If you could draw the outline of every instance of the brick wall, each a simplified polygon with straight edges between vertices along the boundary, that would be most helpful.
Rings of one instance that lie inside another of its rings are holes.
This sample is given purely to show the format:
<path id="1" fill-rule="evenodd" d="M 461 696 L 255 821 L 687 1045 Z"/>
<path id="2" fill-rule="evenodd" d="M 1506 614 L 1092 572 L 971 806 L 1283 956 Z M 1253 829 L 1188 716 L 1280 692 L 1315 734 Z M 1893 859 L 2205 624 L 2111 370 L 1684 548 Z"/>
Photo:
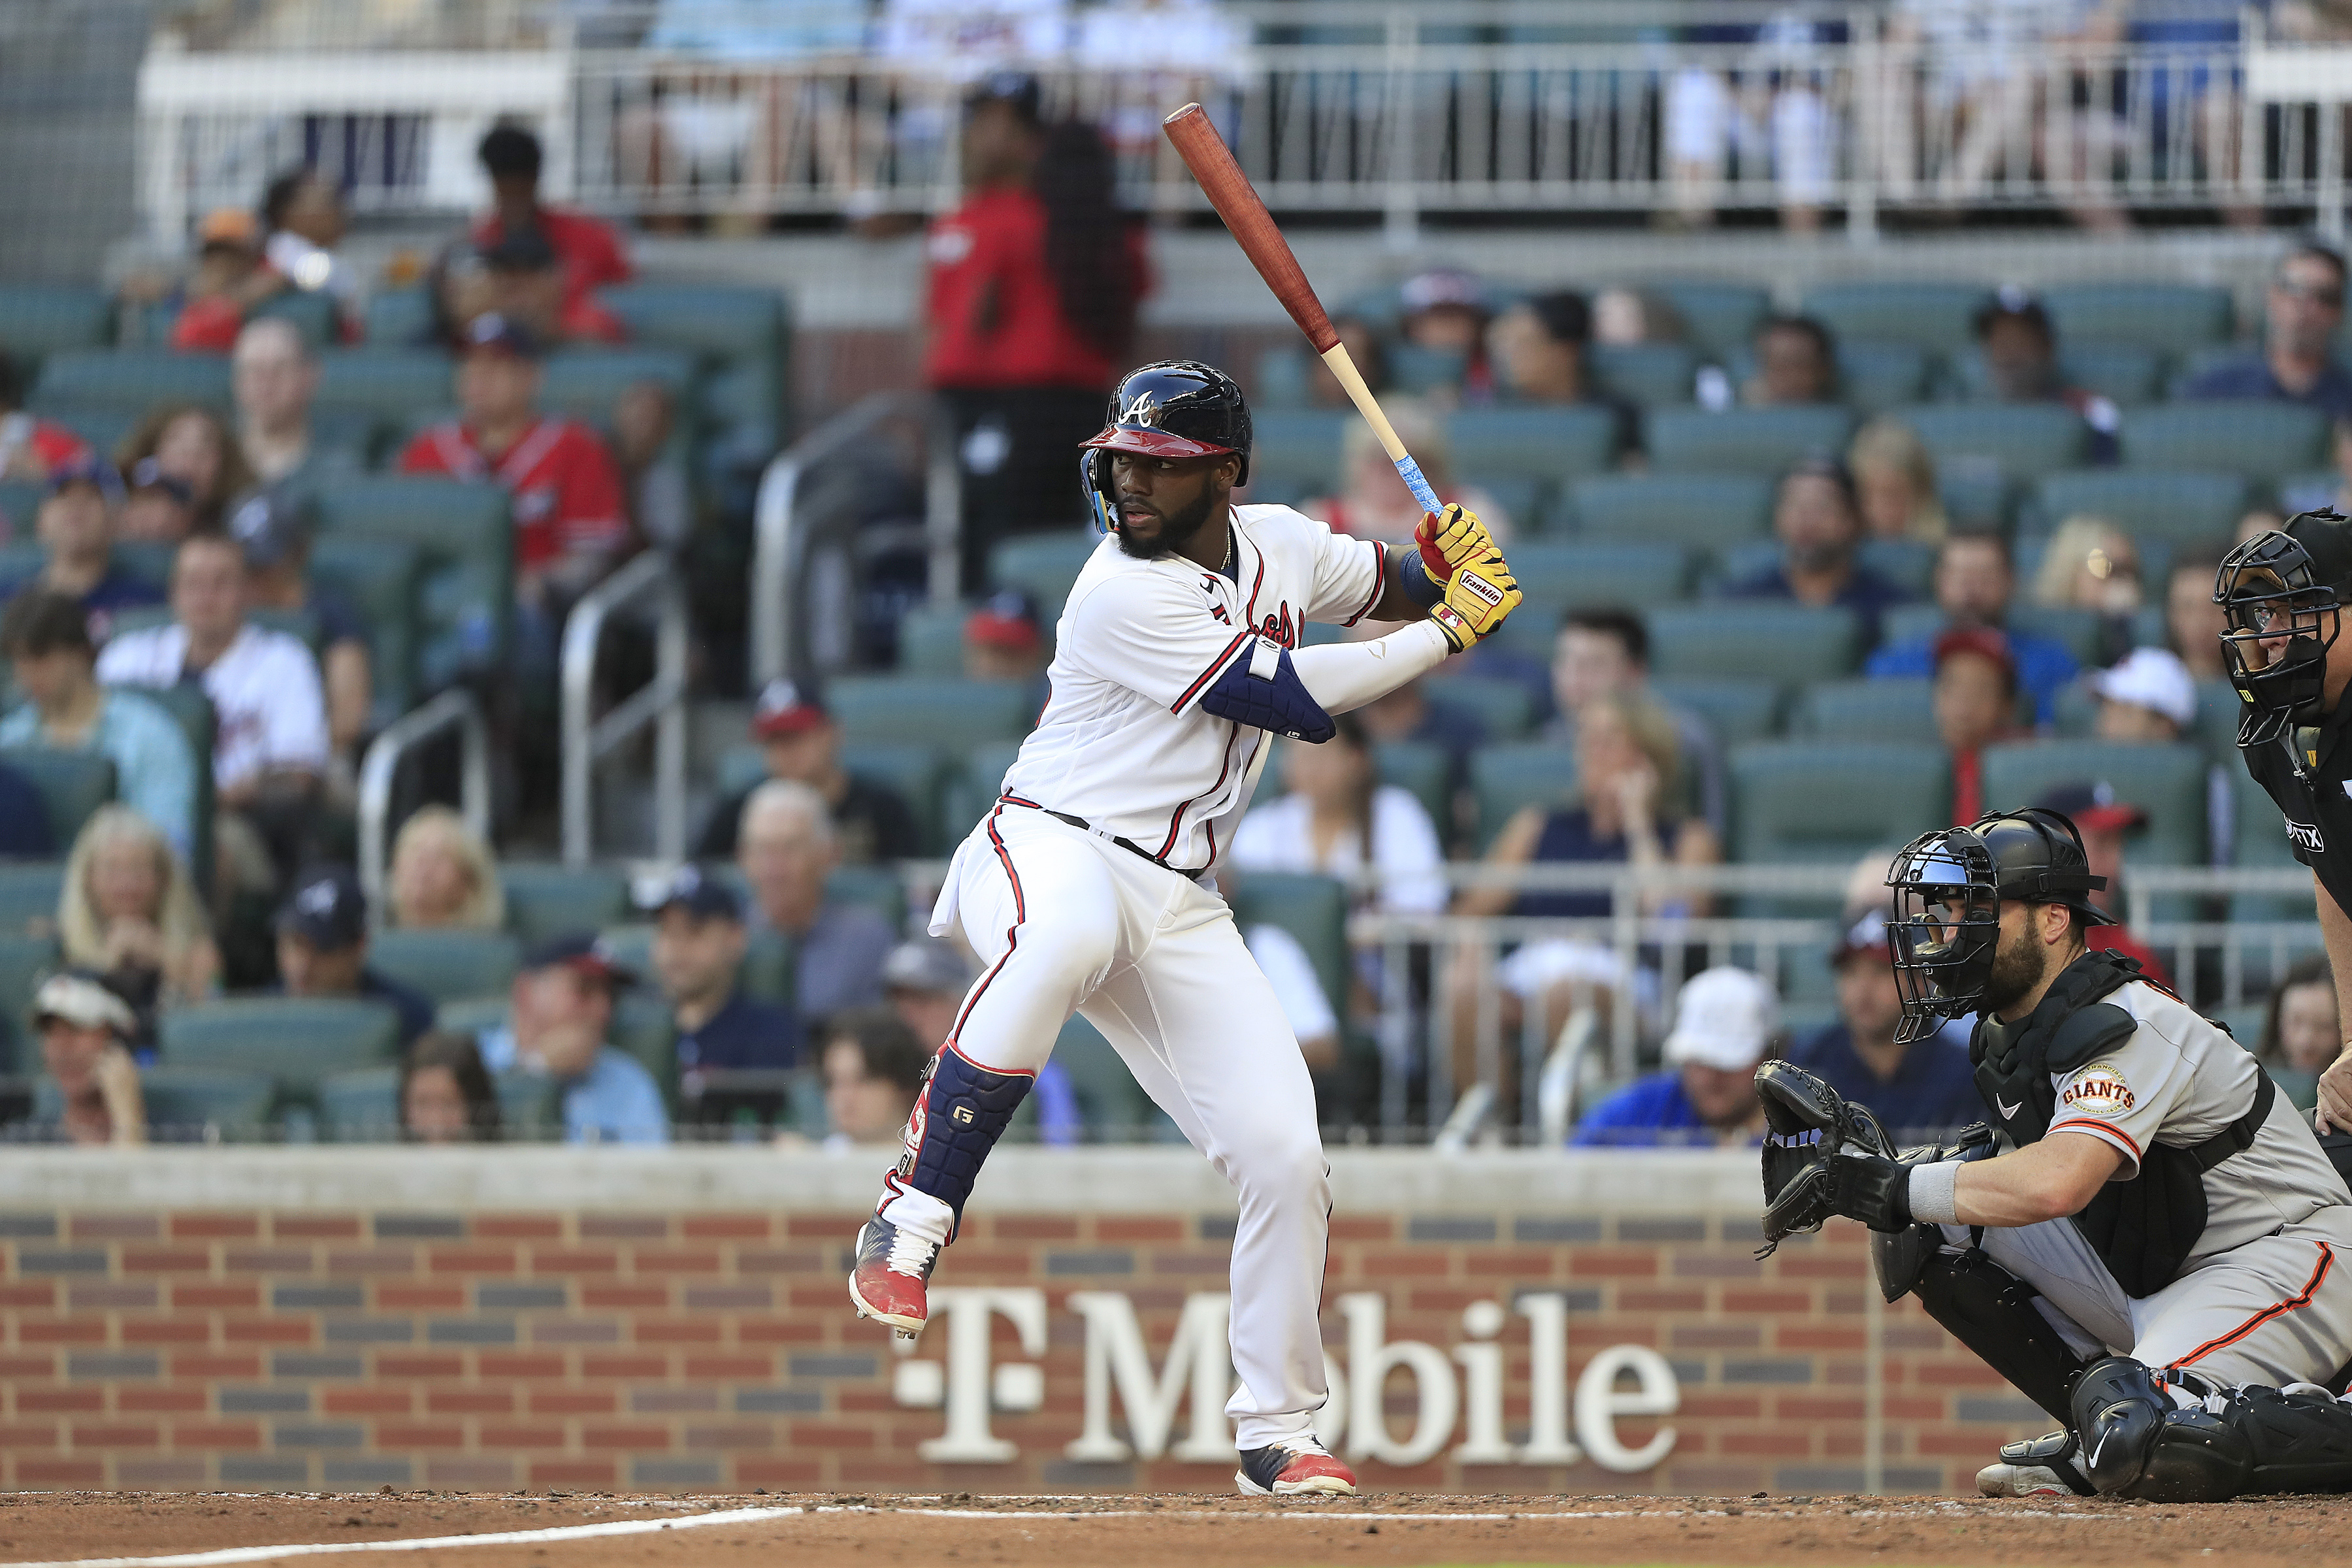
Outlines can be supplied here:
<path id="1" fill-rule="evenodd" d="M 1084 1325 L 1065 1301 L 1073 1289 L 1127 1291 L 1157 1367 L 1188 1293 L 1223 1289 L 1231 1214 L 975 1211 L 936 1283 L 1042 1287 L 1049 1310 L 1042 1406 L 992 1421 L 1021 1450 L 1013 1464 L 933 1466 L 915 1447 L 942 1431 L 940 1409 L 901 1407 L 887 1336 L 848 1314 L 840 1272 L 858 1214 L 844 1205 L 815 1213 L 257 1208 L 16 1207 L 0 1215 L 0 1481 L 16 1488 L 83 1487 L 752 1489 L 1225 1489 L 1226 1467 L 1171 1459 L 1105 1466 L 1065 1459 L 1083 1407 Z M 1325 1327 L 1334 1355 L 1347 1353 L 1338 1298 L 1369 1290 L 1385 1298 L 1388 1338 L 1456 1346 L 1466 1306 L 1535 1290 L 1566 1298 L 1570 1378 L 1602 1347 L 1640 1343 L 1666 1356 L 1681 1386 L 1672 1454 L 1646 1473 L 1460 1464 L 1452 1450 L 1412 1470 L 1362 1464 L 1369 1484 L 1479 1490 L 1843 1491 L 1861 1488 L 1872 1356 L 1863 1233 L 1844 1226 L 1757 1263 L 1748 1215 L 1364 1212 L 1343 1202 L 1331 1248 Z M 1880 1324 L 1885 1485 L 1893 1491 L 1967 1489 L 1998 1441 L 2050 1425 L 1906 1301 Z M 1519 1318 L 1505 1331 L 1507 1426 L 1524 1436 L 1529 1336 Z M 1410 1383 L 1388 1384 L 1393 1431 L 1413 1425 Z M 1012 1323 L 996 1321 L 996 1358 L 1027 1361 Z M 1656 1423 L 1627 1420 L 1624 1440 L 1638 1445 Z M 935 1326 L 918 1353 L 935 1357 L 947 1336 Z"/>

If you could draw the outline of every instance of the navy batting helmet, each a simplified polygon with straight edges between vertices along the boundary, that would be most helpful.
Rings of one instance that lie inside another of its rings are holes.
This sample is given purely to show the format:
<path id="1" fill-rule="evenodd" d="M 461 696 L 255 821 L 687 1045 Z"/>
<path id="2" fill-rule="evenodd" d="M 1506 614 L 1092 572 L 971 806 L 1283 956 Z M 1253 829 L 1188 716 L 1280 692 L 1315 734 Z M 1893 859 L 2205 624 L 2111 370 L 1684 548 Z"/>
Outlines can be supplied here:
<path id="1" fill-rule="evenodd" d="M 1110 397 L 1105 429 L 1082 444 L 1082 484 L 1099 531 L 1112 531 L 1116 512 L 1108 453 L 1125 451 L 1171 458 L 1186 458 L 1234 454 L 1242 459 L 1236 484 L 1247 483 L 1253 432 L 1249 409 L 1239 386 L 1223 372 L 1200 361 L 1162 361 L 1138 368 L 1121 380 Z"/>

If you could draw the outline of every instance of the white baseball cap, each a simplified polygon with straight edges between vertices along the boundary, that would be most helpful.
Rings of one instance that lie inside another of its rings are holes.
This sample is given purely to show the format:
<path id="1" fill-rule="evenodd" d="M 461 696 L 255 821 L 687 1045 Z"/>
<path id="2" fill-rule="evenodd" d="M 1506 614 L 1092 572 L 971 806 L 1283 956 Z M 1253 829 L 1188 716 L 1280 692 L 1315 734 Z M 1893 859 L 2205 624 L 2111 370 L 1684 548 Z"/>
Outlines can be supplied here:
<path id="1" fill-rule="evenodd" d="M 1725 965 L 1710 968 L 1686 980 L 1679 994 L 1674 1026 L 1664 1045 L 1664 1059 L 1673 1066 L 1695 1063 L 1727 1071 L 1753 1067 L 1760 1060 L 1778 1026 L 1777 995 L 1769 984 L 1748 970 Z"/>
<path id="2" fill-rule="evenodd" d="M 2103 699 L 2150 709 L 2185 729 L 2194 721 L 2198 700 L 2194 680 L 2180 658 L 2166 649 L 2141 647 L 2111 668 L 2092 676 L 2092 689 Z"/>

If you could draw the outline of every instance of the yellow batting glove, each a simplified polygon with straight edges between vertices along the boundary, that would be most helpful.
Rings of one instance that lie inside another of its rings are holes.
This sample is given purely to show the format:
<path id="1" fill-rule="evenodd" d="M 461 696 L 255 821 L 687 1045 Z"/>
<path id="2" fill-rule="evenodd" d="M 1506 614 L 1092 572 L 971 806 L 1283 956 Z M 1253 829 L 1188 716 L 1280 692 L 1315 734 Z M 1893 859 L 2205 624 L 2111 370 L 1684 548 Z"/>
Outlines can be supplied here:
<path id="1" fill-rule="evenodd" d="M 1496 547 L 1488 531 L 1474 513 L 1456 504 L 1449 504 L 1439 513 L 1423 513 L 1413 538 L 1428 574 L 1435 583 L 1445 583 L 1464 563 L 1479 559 Z"/>
<path id="2" fill-rule="evenodd" d="M 1524 597 L 1501 552 L 1489 542 L 1482 555 L 1461 565 L 1448 581 L 1442 602 L 1430 611 L 1430 616 L 1457 652 L 1467 649 L 1496 629 Z"/>

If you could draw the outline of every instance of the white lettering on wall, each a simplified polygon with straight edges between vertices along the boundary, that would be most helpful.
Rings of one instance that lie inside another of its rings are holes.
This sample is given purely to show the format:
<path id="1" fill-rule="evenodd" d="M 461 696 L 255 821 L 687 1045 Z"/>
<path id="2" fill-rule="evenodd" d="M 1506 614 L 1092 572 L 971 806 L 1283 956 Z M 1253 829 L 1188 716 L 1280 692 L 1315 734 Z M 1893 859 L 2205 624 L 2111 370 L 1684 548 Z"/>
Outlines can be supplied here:
<path id="1" fill-rule="evenodd" d="M 1237 1453 L 1223 1406 L 1234 1382 L 1227 1332 L 1229 1297 L 1221 1293 L 1197 1293 L 1187 1298 L 1164 1367 L 1155 1381 L 1139 1321 L 1128 1294 L 1084 1290 L 1069 1296 L 1069 1305 L 1085 1322 L 1085 1415 L 1081 1436 L 1065 1447 L 1066 1457 L 1075 1460 L 1119 1462 L 1133 1458 L 1154 1459 L 1165 1453 L 1180 1405 L 1189 1391 L 1192 1415 L 1186 1437 L 1174 1450 L 1175 1458 L 1194 1462 L 1231 1462 Z M 1112 1432 L 1110 1405 L 1114 1389 L 1125 1414 L 1129 1438 L 1122 1440 Z"/>
<path id="2" fill-rule="evenodd" d="M 1659 1464 L 1672 1448 L 1676 1436 L 1673 1426 L 1663 1426 L 1639 1449 L 1627 1449 L 1616 1436 L 1615 1420 L 1620 1415 L 1662 1415 L 1678 1409 L 1680 1389 L 1670 1364 L 1655 1351 L 1641 1345 L 1624 1344 L 1605 1348 L 1588 1363 L 1578 1381 L 1575 1398 L 1575 1426 L 1579 1437 L 1595 1463 L 1612 1471 L 1633 1474 Z M 1632 1373 L 1637 1386 L 1632 1393 L 1619 1393 L 1614 1385 L 1621 1373 Z"/>
<path id="3" fill-rule="evenodd" d="M 1377 1291 L 1342 1295 L 1338 1304 L 1346 1321 L 1351 1405 L 1349 1418 L 1349 1455 L 1406 1468 L 1425 1462 L 1445 1445 L 1455 1425 L 1459 1389 L 1445 1354 L 1423 1341 L 1385 1341 L 1385 1297 Z M 1389 1374 L 1400 1367 L 1411 1372 L 1418 1385 L 1419 1414 L 1411 1436 L 1400 1444 L 1390 1432 L 1384 1411 L 1384 1392 Z"/>
<path id="4" fill-rule="evenodd" d="M 1046 1304 L 1043 1290 L 1034 1288 L 936 1289 L 929 1293 L 932 1321 L 945 1318 L 947 1364 L 944 1381 L 945 1432 L 917 1446 L 921 1458 L 938 1463 L 1003 1463 L 1018 1456 L 1016 1444 L 993 1436 L 990 1419 L 992 1394 L 1005 1409 L 1034 1409 L 1043 1404 L 1043 1370 L 1032 1362 L 991 1369 L 992 1319 L 1000 1313 L 1013 1324 L 1024 1353 L 1042 1358 L 1046 1347 Z M 899 1386 L 929 1383 L 902 1364 L 896 1381 Z"/>

